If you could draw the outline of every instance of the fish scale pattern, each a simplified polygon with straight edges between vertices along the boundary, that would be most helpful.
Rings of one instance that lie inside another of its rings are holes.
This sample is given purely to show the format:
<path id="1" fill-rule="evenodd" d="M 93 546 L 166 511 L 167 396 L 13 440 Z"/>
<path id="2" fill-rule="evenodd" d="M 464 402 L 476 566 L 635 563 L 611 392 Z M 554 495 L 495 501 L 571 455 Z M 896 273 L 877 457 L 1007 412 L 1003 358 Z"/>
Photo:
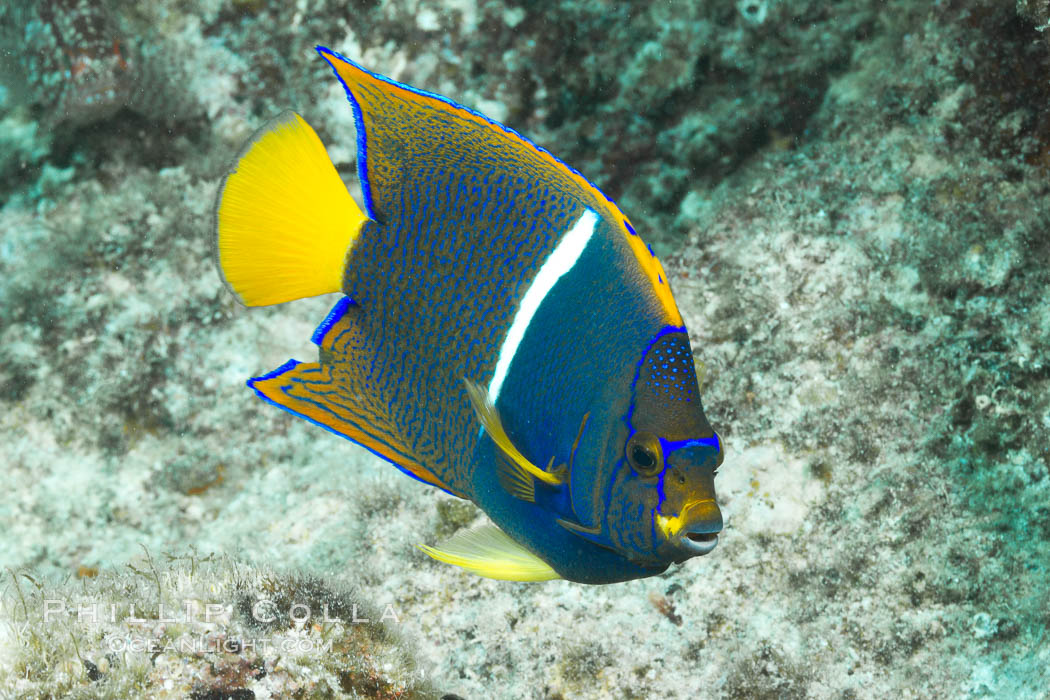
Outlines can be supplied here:
<path id="1" fill-rule="evenodd" d="M 582 208 L 575 199 L 511 175 L 502 169 L 493 171 L 439 172 L 408 176 L 406 197 L 413 202 L 426 202 L 425 206 L 407 207 L 395 218 L 378 226 L 375 235 L 362 239 L 347 270 L 344 290 L 362 305 L 361 325 L 375 352 L 365 364 L 360 358 L 339 358 L 342 363 L 353 364 L 385 402 L 415 455 L 443 481 L 464 492 L 468 489 L 462 467 L 468 460 L 478 431 L 470 429 L 475 417 L 462 389 L 462 378 L 485 382 L 492 375 L 500 348 L 522 298 L 537 270 Z"/>
<path id="2" fill-rule="evenodd" d="M 692 353 L 686 335 L 679 333 L 666 335 L 658 341 L 650 351 L 653 360 L 645 364 L 643 383 L 658 397 L 672 401 L 690 402 L 699 397 L 699 390 Z"/>

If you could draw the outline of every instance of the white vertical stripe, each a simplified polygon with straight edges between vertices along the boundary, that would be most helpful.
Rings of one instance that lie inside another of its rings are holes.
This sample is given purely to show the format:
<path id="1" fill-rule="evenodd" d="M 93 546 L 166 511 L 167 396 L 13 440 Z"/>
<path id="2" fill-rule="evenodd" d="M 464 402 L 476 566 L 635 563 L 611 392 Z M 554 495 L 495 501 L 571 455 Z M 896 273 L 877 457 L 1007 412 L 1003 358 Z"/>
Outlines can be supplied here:
<path id="1" fill-rule="evenodd" d="M 580 218 L 565 235 L 544 263 L 524 296 L 500 351 L 495 371 L 488 389 L 489 398 L 494 404 L 497 400 L 507 373 L 526 331 L 543 300 L 562 276 L 571 270 L 578 260 L 594 232 L 599 216 L 588 208 Z"/>

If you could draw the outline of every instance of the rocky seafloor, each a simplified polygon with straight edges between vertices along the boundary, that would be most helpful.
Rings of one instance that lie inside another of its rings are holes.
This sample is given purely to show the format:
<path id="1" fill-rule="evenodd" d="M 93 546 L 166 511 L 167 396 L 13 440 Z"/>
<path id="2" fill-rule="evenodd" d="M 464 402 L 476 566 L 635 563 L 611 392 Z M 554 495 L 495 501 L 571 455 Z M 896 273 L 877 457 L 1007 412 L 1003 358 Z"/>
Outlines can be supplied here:
<path id="1" fill-rule="evenodd" d="M 141 3 L 64 0 L 0 9 L 0 571 L 0 697 L 884 698 L 1043 697 L 1050 686 L 1050 297 L 1050 11 L 1042 0 L 961 2 L 720 0 L 716 2 L 272 2 L 253 0 Z M 312 359 L 310 335 L 332 298 L 246 311 L 226 293 L 212 265 L 212 209 L 218 181 L 243 140 L 278 111 L 292 107 L 314 124 L 348 183 L 356 178 L 352 115 L 341 88 L 312 48 L 329 46 L 379 72 L 480 109 L 549 148 L 614 196 L 661 256 L 705 371 L 704 404 L 728 449 L 717 483 L 727 524 L 716 552 L 645 580 L 594 588 L 570 583 L 520 584 L 484 580 L 431 561 L 413 545 L 437 542 L 481 518 L 476 508 L 409 480 L 365 451 L 257 401 L 243 382 L 292 358 Z"/>

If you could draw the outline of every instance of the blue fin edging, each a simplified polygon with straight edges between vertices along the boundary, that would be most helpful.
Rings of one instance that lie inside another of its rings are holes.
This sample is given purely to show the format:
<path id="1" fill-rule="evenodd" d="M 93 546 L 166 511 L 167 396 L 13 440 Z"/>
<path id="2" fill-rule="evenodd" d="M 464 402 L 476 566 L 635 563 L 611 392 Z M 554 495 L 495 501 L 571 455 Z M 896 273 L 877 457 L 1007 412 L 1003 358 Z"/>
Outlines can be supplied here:
<path id="1" fill-rule="evenodd" d="M 369 70 L 328 47 L 318 45 L 314 48 L 329 64 L 344 89 L 353 108 L 357 137 L 359 177 L 364 195 L 367 212 L 372 220 L 376 220 L 367 168 L 367 140 L 364 128 L 362 111 L 360 106 L 349 87 L 336 70 L 329 57 L 340 60 L 378 80 L 413 93 L 439 101 L 453 108 L 475 116 L 500 129 L 549 157 L 571 173 L 580 177 L 619 212 L 617 203 L 579 171 L 563 161 L 546 149 L 538 145 L 512 128 L 494 120 L 479 112 L 456 102 L 444 96 L 413 87 Z M 625 219 L 624 223 L 633 234 L 634 230 Z"/>
<path id="2" fill-rule="evenodd" d="M 294 359 L 290 359 L 277 368 L 266 374 L 247 380 L 246 385 L 254 391 L 258 397 L 268 404 L 274 406 L 363 448 L 382 460 L 388 462 L 400 471 L 415 480 L 438 489 L 452 496 L 462 498 L 462 497 L 437 484 L 426 481 L 395 462 L 390 458 L 355 440 L 332 427 L 296 411 L 290 407 L 279 403 L 267 396 L 255 386 L 256 382 L 273 379 L 295 369 L 302 363 Z M 344 301 L 348 302 L 343 308 L 343 313 L 351 301 L 348 297 L 340 301 L 329 315 L 331 317 Z"/>
<path id="3" fill-rule="evenodd" d="M 349 297 L 344 296 L 336 303 L 326 316 L 322 322 L 315 330 L 311 336 L 311 342 L 318 346 L 321 346 L 327 333 L 337 322 L 343 318 L 350 307 L 354 304 L 353 300 Z"/>
<path id="4" fill-rule="evenodd" d="M 355 63 L 347 59 L 337 52 L 320 45 L 316 45 L 315 49 L 324 60 L 329 63 L 337 79 L 343 87 L 353 110 L 357 144 L 357 158 L 358 174 L 366 207 L 366 212 L 373 221 L 377 220 L 367 168 L 367 142 L 363 119 L 363 114 L 360 106 L 349 87 L 343 80 L 329 57 L 340 59 L 367 73 L 368 71 Z"/>

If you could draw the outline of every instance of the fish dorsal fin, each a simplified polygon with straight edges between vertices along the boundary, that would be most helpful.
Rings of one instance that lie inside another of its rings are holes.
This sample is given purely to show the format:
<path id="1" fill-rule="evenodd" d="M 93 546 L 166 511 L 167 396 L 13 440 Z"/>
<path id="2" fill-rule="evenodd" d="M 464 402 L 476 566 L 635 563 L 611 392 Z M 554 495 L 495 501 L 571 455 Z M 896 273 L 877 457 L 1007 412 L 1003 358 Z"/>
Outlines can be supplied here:
<path id="1" fill-rule="evenodd" d="M 318 45 L 317 51 L 331 66 L 344 87 L 353 106 L 358 133 L 358 160 L 360 177 L 370 211 L 385 219 L 403 206 L 403 198 L 408 192 L 401 186 L 416 173 L 431 168 L 472 168 L 503 171 L 537 179 L 573 196 L 589 207 L 625 220 L 615 204 L 579 173 L 513 130 L 445 97 L 414 88 L 370 71 L 329 49 Z"/>
<path id="2" fill-rule="evenodd" d="M 410 202 L 413 193 L 424 191 L 422 184 L 432 178 L 447 178 L 452 173 L 495 173 L 542 183 L 551 190 L 568 195 L 597 213 L 623 236 L 653 287 L 653 292 L 668 315 L 668 323 L 682 323 L 662 266 L 615 203 L 580 173 L 508 127 L 441 96 L 408 86 L 367 70 L 326 47 L 318 46 L 317 51 L 330 65 L 344 87 L 354 111 L 358 143 L 358 168 L 368 216 L 380 222 L 399 218 L 407 203 L 422 211 L 433 202 Z"/>
<path id="3" fill-rule="evenodd" d="M 328 352 L 351 360 L 337 363 L 300 363 L 292 359 L 272 372 L 249 380 L 248 384 L 261 398 L 291 413 L 363 446 L 393 464 L 408 475 L 457 496 L 463 496 L 441 481 L 405 440 L 382 400 L 371 392 L 359 390 L 358 371 L 368 350 L 368 344 L 352 318 L 357 308 L 350 299 L 344 297 L 335 306 L 311 338 L 321 349 L 322 357 Z"/>
<path id="4" fill-rule="evenodd" d="M 517 581 L 542 581 L 562 578 L 552 567 L 493 524 L 486 524 L 457 533 L 439 547 L 418 545 L 423 552 L 438 561 L 460 567 L 481 576 L 494 579 Z"/>

